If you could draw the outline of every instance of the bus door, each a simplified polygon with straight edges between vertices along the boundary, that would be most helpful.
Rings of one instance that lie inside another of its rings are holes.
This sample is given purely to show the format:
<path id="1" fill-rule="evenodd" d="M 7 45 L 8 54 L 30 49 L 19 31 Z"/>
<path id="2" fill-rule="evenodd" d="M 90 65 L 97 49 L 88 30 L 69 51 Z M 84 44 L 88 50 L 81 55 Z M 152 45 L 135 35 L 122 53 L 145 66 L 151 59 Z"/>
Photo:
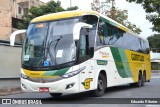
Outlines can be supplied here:
<path id="1" fill-rule="evenodd" d="M 83 28 L 82 27 L 80 35 L 79 48 L 80 46 L 79 51 L 79 58 L 80 68 L 86 67 L 85 68 L 80 74 L 80 91 L 86 91 L 91 89 L 92 87 L 93 89 L 93 78 L 94 74 L 93 74 L 94 69 L 93 67 L 94 63 L 91 59 L 92 56 L 91 53 L 94 50 L 90 48 L 89 41 L 89 29 Z"/>

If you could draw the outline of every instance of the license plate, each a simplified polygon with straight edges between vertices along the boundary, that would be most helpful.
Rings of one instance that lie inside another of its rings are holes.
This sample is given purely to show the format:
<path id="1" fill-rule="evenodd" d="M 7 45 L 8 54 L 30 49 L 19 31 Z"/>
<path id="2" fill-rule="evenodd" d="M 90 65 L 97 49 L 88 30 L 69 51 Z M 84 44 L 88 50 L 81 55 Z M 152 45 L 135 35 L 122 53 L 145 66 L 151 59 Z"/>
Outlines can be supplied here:
<path id="1" fill-rule="evenodd" d="M 40 90 L 38 91 L 43 92 L 49 92 L 49 88 L 45 87 L 42 87 L 38 89 Z"/>

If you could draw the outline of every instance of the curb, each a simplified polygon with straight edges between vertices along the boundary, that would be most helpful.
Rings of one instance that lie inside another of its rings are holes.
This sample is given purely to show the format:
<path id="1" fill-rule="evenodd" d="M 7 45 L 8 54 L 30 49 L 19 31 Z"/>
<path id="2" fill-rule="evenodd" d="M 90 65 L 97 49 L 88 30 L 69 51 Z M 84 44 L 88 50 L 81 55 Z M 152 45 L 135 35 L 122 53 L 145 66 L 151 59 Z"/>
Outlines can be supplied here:
<path id="1" fill-rule="evenodd" d="M 20 87 L 16 87 L 12 88 L 0 88 L 0 96 L 2 96 L 9 95 L 22 93 L 22 91 Z"/>
<path id="2" fill-rule="evenodd" d="M 152 73 L 160 73 L 160 70 L 151 70 Z"/>

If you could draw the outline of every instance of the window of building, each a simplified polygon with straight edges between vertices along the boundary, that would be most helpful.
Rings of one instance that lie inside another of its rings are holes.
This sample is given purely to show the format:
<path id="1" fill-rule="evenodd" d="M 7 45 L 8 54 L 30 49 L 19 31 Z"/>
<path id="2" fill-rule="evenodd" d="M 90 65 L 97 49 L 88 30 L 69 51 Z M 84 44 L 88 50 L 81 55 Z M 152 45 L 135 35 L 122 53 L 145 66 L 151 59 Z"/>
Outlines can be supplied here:
<path id="1" fill-rule="evenodd" d="M 28 8 L 24 8 L 23 11 L 25 15 L 28 11 Z"/>
<path id="2" fill-rule="evenodd" d="M 18 8 L 18 14 L 22 14 L 22 10 L 20 6 Z"/>
<path id="3" fill-rule="evenodd" d="M 34 5 L 34 1 L 32 1 L 32 5 Z"/>

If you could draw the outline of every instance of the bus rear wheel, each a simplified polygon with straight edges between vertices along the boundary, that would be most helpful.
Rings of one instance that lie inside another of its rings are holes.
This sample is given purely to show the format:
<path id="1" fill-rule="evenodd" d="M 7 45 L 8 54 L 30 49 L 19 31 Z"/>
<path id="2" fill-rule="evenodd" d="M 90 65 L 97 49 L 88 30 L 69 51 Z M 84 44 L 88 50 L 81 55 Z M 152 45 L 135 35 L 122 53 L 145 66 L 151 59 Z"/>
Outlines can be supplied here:
<path id="1" fill-rule="evenodd" d="M 144 73 L 142 77 L 142 86 L 144 86 L 146 81 L 146 74 Z"/>
<path id="2" fill-rule="evenodd" d="M 106 86 L 106 77 L 102 74 L 100 72 L 98 79 L 97 89 L 92 91 L 92 95 L 96 97 L 99 97 L 104 95 Z"/>
<path id="3" fill-rule="evenodd" d="M 139 73 L 139 75 L 138 82 L 134 84 L 138 87 L 141 87 L 143 84 L 143 77 L 141 73 Z"/>
<path id="4" fill-rule="evenodd" d="M 57 98 L 62 96 L 62 93 L 51 93 L 49 94 L 53 97 L 56 97 Z"/>

